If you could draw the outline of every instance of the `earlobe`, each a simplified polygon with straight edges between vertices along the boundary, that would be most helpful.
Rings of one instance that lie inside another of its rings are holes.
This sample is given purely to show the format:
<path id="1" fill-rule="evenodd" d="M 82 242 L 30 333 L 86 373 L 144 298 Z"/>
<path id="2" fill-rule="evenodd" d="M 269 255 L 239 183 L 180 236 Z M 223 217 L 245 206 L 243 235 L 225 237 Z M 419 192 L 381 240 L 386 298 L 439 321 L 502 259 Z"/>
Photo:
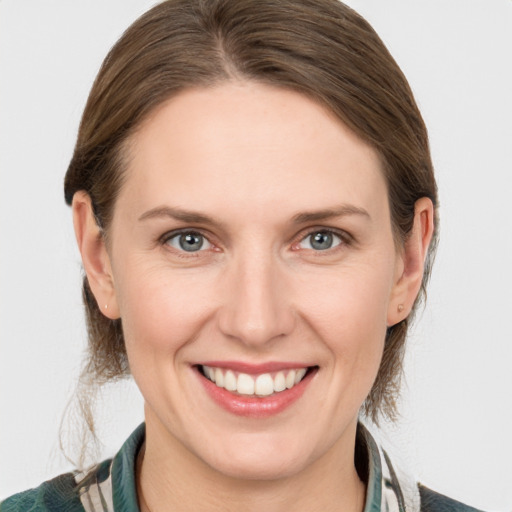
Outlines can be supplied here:
<path id="1" fill-rule="evenodd" d="M 432 202 L 429 198 L 424 197 L 415 202 L 415 216 L 412 230 L 404 245 L 392 293 L 388 309 L 388 327 L 397 324 L 408 316 L 412 309 L 422 283 L 426 259 L 434 231 L 434 208 Z"/>
<path id="2" fill-rule="evenodd" d="M 101 312 L 110 319 L 120 318 L 115 292 L 114 282 L 109 257 L 105 243 L 104 237 L 94 217 L 90 196 L 84 191 L 79 191 L 74 194 L 72 206 L 75 235 L 89 284 Z"/>

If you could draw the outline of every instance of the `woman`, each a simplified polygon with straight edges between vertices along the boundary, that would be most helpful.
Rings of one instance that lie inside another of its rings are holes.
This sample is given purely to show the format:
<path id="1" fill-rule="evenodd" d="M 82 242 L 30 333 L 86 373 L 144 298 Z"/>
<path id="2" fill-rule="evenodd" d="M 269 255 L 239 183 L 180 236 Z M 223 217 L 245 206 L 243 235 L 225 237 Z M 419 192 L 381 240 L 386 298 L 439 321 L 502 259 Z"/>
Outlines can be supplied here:
<path id="1" fill-rule="evenodd" d="M 196 2 L 171 0 L 155 7 L 131 26 L 107 57 L 90 94 L 65 182 L 66 201 L 72 206 L 75 231 L 86 274 L 84 289 L 91 353 L 86 375 L 103 381 L 131 372 L 145 399 L 145 421 L 115 457 L 80 475 L 68 474 L 5 501 L 1 510 L 229 510 L 237 508 L 264 510 L 474 510 L 401 478 L 358 420 L 362 408 L 369 417 L 393 416 L 407 328 L 428 278 L 435 239 L 437 196 L 425 127 L 404 77 L 368 23 L 337 1 L 226 1 Z"/>

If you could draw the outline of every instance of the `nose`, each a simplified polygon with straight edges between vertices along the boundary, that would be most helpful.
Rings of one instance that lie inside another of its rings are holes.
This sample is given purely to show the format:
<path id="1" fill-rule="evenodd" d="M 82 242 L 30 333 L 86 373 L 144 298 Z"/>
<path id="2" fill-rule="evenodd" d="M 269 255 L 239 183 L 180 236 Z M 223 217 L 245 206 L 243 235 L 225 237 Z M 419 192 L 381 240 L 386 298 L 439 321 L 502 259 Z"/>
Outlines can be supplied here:
<path id="1" fill-rule="evenodd" d="M 268 346 L 271 342 L 288 335 L 293 331 L 295 324 L 295 316 L 293 306 L 289 296 L 283 269 L 273 258 L 267 255 L 257 254 L 253 252 L 233 264 L 224 277 L 222 285 L 223 304 L 218 312 L 219 328 L 225 336 L 236 339 L 248 346 L 263 348 Z"/>

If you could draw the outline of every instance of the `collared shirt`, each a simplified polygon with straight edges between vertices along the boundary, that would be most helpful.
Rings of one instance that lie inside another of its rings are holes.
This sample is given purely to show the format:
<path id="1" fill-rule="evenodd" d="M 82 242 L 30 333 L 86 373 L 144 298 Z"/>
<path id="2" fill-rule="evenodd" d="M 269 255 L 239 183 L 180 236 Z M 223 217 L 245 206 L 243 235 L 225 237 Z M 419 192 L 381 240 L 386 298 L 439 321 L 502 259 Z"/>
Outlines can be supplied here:
<path id="1" fill-rule="evenodd" d="M 135 474 L 136 459 L 145 437 L 145 425 L 141 424 L 131 435 L 114 458 L 106 460 L 86 472 L 78 473 L 67 473 L 47 482 L 36 488 L 14 495 L 0 504 L 0 512 L 56 511 L 69 512 L 139 512 L 136 489 Z M 364 512 L 435 512 L 439 511 L 462 512 L 479 512 L 477 510 L 418 486 L 414 481 L 396 472 L 386 452 L 379 448 L 368 430 L 360 423 L 358 433 L 358 441 L 367 454 L 368 466 L 368 479 Z"/>

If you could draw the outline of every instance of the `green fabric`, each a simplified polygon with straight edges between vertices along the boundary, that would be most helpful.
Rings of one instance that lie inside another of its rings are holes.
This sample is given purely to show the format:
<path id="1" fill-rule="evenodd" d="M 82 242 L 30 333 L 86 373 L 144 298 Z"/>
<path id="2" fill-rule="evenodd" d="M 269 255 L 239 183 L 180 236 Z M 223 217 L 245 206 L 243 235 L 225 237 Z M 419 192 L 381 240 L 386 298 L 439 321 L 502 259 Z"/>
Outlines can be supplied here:
<path id="1" fill-rule="evenodd" d="M 38 487 L 15 495 L 7 499 L 0 504 L 0 512 L 42 512 L 46 511 L 59 512 L 83 512 L 84 510 L 76 491 L 76 486 L 73 473 L 68 473 L 59 476 L 42 484 Z"/>
<path id="2" fill-rule="evenodd" d="M 483 511 L 471 507 L 435 492 L 419 484 L 419 489 L 422 503 L 421 512 L 481 512 Z"/>
<path id="3" fill-rule="evenodd" d="M 135 477 L 135 467 L 138 452 L 144 441 L 145 435 L 145 424 L 141 424 L 127 440 L 120 451 L 116 456 L 112 468 L 112 481 L 114 509 L 121 512 L 139 512 L 137 501 Z"/>
<path id="4" fill-rule="evenodd" d="M 369 464 L 369 471 L 365 507 L 364 512 L 381 512 L 382 494 L 382 468 L 378 448 L 370 433 L 366 433 L 365 438 L 365 442 L 368 453 L 369 460 L 373 462 Z"/>

